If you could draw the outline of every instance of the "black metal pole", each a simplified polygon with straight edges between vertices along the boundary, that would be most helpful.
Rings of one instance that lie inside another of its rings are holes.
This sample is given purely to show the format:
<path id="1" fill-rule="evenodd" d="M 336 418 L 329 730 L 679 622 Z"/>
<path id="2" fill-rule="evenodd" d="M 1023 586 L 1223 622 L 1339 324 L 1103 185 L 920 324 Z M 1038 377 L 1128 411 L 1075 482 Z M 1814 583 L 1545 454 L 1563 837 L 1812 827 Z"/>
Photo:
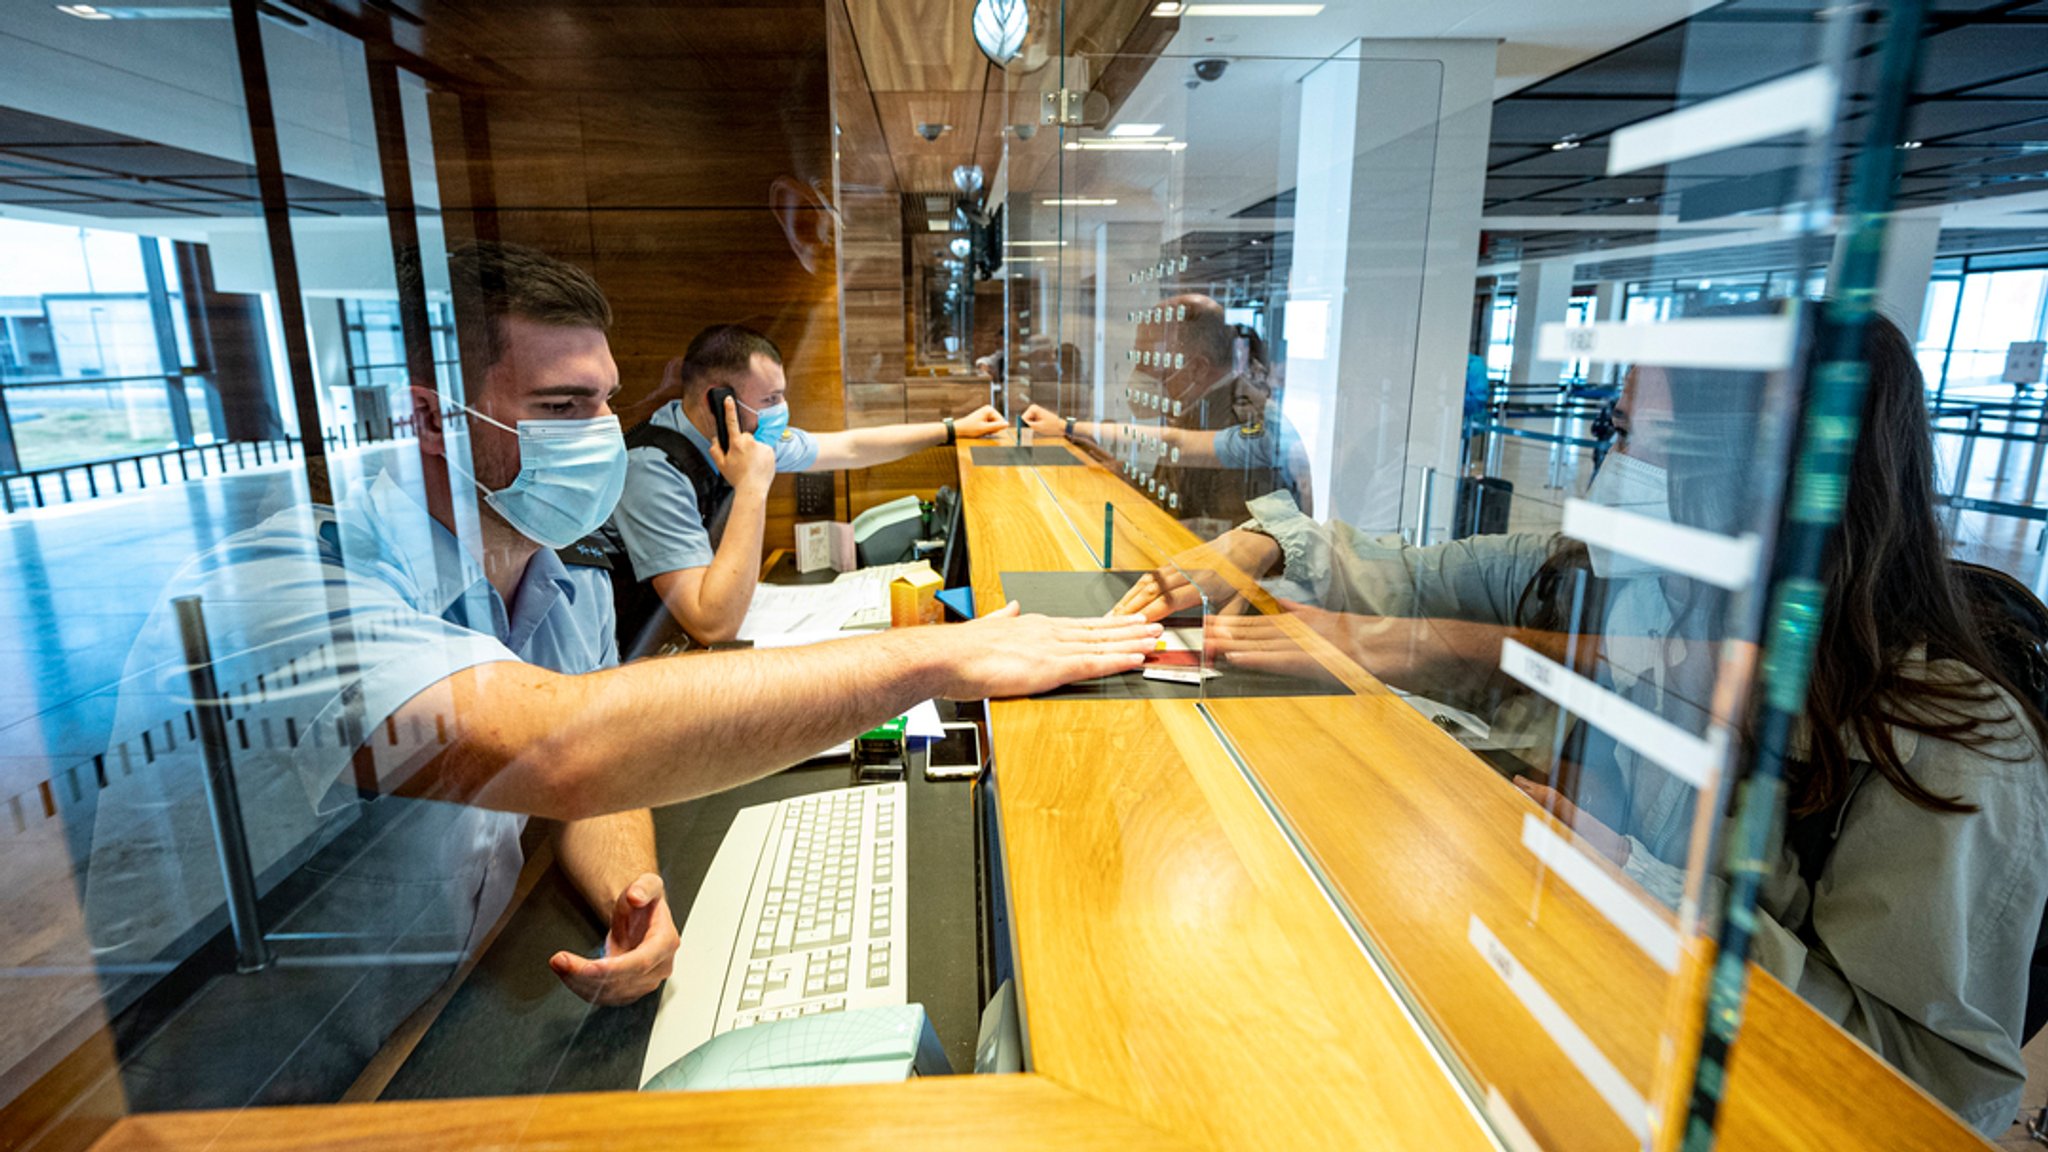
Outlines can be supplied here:
<path id="1" fill-rule="evenodd" d="M 229 6 L 268 242 L 293 399 L 304 449 L 303 460 L 313 504 L 333 504 L 333 498 L 303 298 L 301 294 L 285 176 L 263 50 L 258 0 L 230 0 Z"/>
<path id="2" fill-rule="evenodd" d="M 216 849 L 225 887 L 230 925 L 236 948 L 238 971 L 247 973 L 263 970 L 274 960 L 262 933 L 258 912 L 256 882 L 236 788 L 222 702 L 218 690 L 199 596 L 187 596 L 174 599 L 204 759 L 207 796 Z"/>

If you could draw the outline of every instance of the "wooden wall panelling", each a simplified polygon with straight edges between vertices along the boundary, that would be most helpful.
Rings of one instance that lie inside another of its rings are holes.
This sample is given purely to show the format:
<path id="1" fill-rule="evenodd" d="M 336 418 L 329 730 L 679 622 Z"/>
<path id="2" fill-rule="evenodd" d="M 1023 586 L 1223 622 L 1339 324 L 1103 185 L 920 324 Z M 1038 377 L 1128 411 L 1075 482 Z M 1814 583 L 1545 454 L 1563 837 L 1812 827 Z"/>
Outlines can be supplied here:
<path id="1" fill-rule="evenodd" d="M 824 211 L 823 204 L 795 208 L 786 222 L 771 207 L 771 188 L 779 178 L 829 187 L 832 170 L 824 5 L 653 4 L 517 6 L 467 1 L 427 6 L 426 52 L 452 70 L 481 77 L 461 99 L 481 102 L 488 140 L 487 153 L 440 114 L 435 121 L 436 154 L 451 239 L 481 233 L 486 218 L 502 239 L 541 248 L 592 270 L 614 305 L 611 346 L 622 371 L 621 407 L 629 412 L 656 388 L 664 366 L 706 324 L 738 320 L 762 328 L 784 348 L 798 422 L 827 431 L 844 425 L 836 268 L 828 247 L 796 253 L 791 235 L 817 232 L 805 214 Z M 794 484 L 784 478 L 770 496 L 769 546 L 790 543 Z"/>

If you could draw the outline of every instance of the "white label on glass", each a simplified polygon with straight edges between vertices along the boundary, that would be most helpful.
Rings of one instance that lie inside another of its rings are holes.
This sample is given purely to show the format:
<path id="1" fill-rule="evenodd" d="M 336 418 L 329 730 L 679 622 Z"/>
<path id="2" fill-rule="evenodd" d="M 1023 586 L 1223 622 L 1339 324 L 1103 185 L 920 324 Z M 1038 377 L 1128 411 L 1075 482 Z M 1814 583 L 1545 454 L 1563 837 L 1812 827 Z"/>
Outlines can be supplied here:
<path id="1" fill-rule="evenodd" d="M 1698 737 L 1654 713 L 1622 697 L 1510 638 L 1502 643 L 1501 666 L 1506 673 L 1567 710 L 1573 712 L 1696 789 L 1705 789 L 1714 781 L 1724 758 L 1727 740 L 1725 729 L 1716 724 L 1705 738 Z"/>
<path id="2" fill-rule="evenodd" d="M 1497 1134 L 1510 1152 L 1544 1152 L 1543 1147 L 1534 1137 L 1496 1086 L 1488 1084 L 1483 1107 Z"/>
<path id="3" fill-rule="evenodd" d="M 1562 532 L 1576 540 L 1732 591 L 1740 591 L 1752 584 L 1759 559 L 1759 537 L 1750 533 L 1731 538 L 1721 534 L 1571 497 L 1564 505 Z"/>
<path id="4" fill-rule="evenodd" d="M 1576 326 L 1558 322 L 1541 325 L 1538 358 L 1549 361 L 1586 360 L 1667 367 L 1762 371 L 1782 369 L 1791 363 L 1797 329 L 1791 317 L 1722 317 L 1673 320 L 1657 323 L 1596 322 Z"/>
<path id="5" fill-rule="evenodd" d="M 1533 813 L 1523 815 L 1522 843 L 1539 861 L 1559 877 L 1666 971 L 1675 973 L 1680 955 L 1679 937 L 1674 927 L 1630 888 Z"/>
<path id="6" fill-rule="evenodd" d="M 1650 1109 L 1645 1098 L 1600 1049 L 1514 957 L 1475 913 L 1468 920 L 1468 938 L 1534 1019 L 1640 1142 L 1648 1142 Z"/>
<path id="7" fill-rule="evenodd" d="M 1825 66 L 1804 71 L 1618 129 L 1610 139 L 1607 175 L 1619 175 L 1798 132 L 1820 134 L 1834 115 L 1838 81 Z"/>

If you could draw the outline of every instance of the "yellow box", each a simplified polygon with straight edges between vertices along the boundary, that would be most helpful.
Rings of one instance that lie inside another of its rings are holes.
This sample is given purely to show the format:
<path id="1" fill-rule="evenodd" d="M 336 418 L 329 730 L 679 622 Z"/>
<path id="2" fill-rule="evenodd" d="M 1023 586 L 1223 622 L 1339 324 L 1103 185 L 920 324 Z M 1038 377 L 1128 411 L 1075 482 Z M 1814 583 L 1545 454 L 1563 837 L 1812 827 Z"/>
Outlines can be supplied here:
<path id="1" fill-rule="evenodd" d="M 891 627 L 901 627 L 940 623 L 943 618 L 942 607 L 935 597 L 943 585 L 942 578 L 927 565 L 905 571 L 890 584 Z"/>

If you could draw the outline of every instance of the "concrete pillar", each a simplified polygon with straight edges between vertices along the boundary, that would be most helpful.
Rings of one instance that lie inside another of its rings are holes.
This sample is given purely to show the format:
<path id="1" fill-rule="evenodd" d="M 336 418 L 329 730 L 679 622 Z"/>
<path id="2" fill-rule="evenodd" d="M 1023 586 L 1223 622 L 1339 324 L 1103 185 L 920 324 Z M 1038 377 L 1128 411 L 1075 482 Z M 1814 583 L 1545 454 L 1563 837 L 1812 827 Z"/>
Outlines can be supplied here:
<path id="1" fill-rule="evenodd" d="M 1436 470 L 1431 539 L 1447 537 L 1459 457 L 1462 402 L 1497 48 L 1495 42 L 1361 40 L 1315 68 L 1300 84 L 1293 263 L 1285 324 L 1286 416 L 1308 447 L 1318 519 L 1336 518 L 1370 531 L 1414 530 L 1425 468 Z"/>
<path id="2" fill-rule="evenodd" d="M 1904 331 L 1909 340 L 1917 341 L 1921 331 L 1926 299 L 1939 243 L 1942 224 L 1940 217 L 1933 215 L 1895 215 L 1888 226 L 1885 251 L 1877 286 L 1877 307 Z"/>
<path id="3" fill-rule="evenodd" d="M 1602 281 L 1596 285 L 1593 318 L 1597 322 L 1621 322 L 1626 303 L 1625 281 Z M 1591 383 L 1612 383 L 1609 377 L 1625 366 L 1594 361 L 1589 364 L 1587 377 Z"/>
<path id="4" fill-rule="evenodd" d="M 1567 316 L 1575 272 L 1575 262 L 1566 259 L 1521 264 L 1518 276 L 1512 355 L 1509 383 L 1513 385 L 1554 384 L 1560 379 L 1564 365 L 1556 361 L 1542 361 L 1537 358 L 1540 331 L 1545 324 L 1564 323 Z"/>

